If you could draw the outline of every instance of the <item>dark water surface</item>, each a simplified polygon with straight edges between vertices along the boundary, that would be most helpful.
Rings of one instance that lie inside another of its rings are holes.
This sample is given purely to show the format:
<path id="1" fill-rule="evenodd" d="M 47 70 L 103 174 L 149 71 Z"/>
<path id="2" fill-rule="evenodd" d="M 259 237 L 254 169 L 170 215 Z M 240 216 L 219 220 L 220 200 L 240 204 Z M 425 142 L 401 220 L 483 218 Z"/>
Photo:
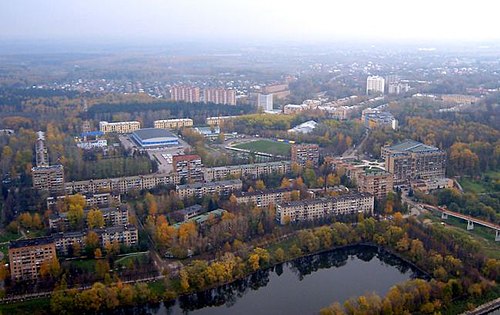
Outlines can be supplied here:
<path id="1" fill-rule="evenodd" d="M 320 309 L 336 301 L 342 302 L 350 298 L 372 292 L 383 296 L 391 286 L 415 277 L 425 277 L 421 273 L 397 257 L 385 252 L 379 252 L 377 248 L 366 246 L 354 246 L 308 257 L 282 264 L 268 270 L 261 271 L 232 284 L 208 291 L 180 298 L 173 305 L 148 308 L 147 313 L 162 315 L 167 314 L 188 314 L 205 315 L 236 314 L 240 315 L 251 314 L 313 314 L 318 313 Z"/>

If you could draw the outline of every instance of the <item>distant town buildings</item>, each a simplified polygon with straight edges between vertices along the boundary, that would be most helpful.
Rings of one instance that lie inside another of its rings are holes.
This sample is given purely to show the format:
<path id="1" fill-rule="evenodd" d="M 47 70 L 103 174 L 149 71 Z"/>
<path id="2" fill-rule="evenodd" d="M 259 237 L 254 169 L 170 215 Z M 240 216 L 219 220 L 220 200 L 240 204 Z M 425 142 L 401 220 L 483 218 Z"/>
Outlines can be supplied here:
<path id="1" fill-rule="evenodd" d="M 154 120 L 154 128 L 163 129 L 180 129 L 186 127 L 192 127 L 193 125 L 193 120 L 189 118 L 183 118 L 179 119 Z"/>
<path id="2" fill-rule="evenodd" d="M 289 86 L 286 82 L 285 84 L 275 84 L 266 86 L 262 88 L 262 93 L 265 94 L 273 94 L 273 96 L 277 99 L 283 99 L 289 96 L 290 94 Z"/>
<path id="3" fill-rule="evenodd" d="M 132 121 L 118 122 L 110 123 L 106 121 L 100 121 L 99 124 L 99 130 L 104 133 L 130 133 L 137 130 L 141 128 L 140 123 L 141 122 L 136 121 Z"/>
<path id="4" fill-rule="evenodd" d="M 312 132 L 316 127 L 318 124 L 318 123 L 312 120 L 310 120 L 296 126 L 292 128 L 287 131 L 289 133 L 295 133 L 308 134 Z"/>
<path id="5" fill-rule="evenodd" d="M 200 156 L 196 155 L 178 155 L 173 157 L 173 168 L 176 173 L 180 178 L 182 180 L 189 182 L 199 182 L 204 180 L 203 164 Z"/>
<path id="6" fill-rule="evenodd" d="M 335 216 L 362 213 L 367 213 L 372 214 L 374 207 L 374 197 L 367 193 L 349 193 L 338 196 L 325 198 L 309 199 L 278 204 L 277 207 L 276 217 L 280 224 L 286 224 L 296 222 L 318 220 Z"/>
<path id="7" fill-rule="evenodd" d="M 171 99 L 174 101 L 183 101 L 189 103 L 196 103 L 200 102 L 200 89 L 197 87 L 175 86 L 171 88 Z"/>
<path id="8" fill-rule="evenodd" d="M 242 190 L 242 181 L 238 179 L 236 180 L 228 180 L 211 182 L 203 183 L 197 183 L 181 185 L 176 185 L 176 191 L 178 195 L 181 199 L 193 197 L 198 198 L 202 198 L 203 196 L 217 194 L 221 196 L 229 196 L 232 192 Z"/>
<path id="9" fill-rule="evenodd" d="M 230 105 L 236 105 L 236 91 L 232 89 L 213 88 L 209 88 L 204 90 L 204 102 L 207 103 L 221 104 Z"/>
<path id="10" fill-rule="evenodd" d="M 291 159 L 292 163 L 296 163 L 304 168 L 309 163 L 311 167 L 319 167 L 319 146 L 316 144 L 292 144 L 291 149 Z"/>
<path id="11" fill-rule="evenodd" d="M 367 79 L 366 95 L 375 94 L 384 94 L 385 84 L 385 80 L 383 77 L 377 76 L 368 76 Z"/>
<path id="12" fill-rule="evenodd" d="M 446 160 L 446 153 L 440 149 L 412 140 L 407 140 L 395 145 L 382 147 L 381 151 L 381 155 L 385 162 L 386 170 L 394 176 L 394 184 L 399 185 L 414 179 L 429 179 L 442 178 L 445 176 Z"/>
<path id="13" fill-rule="evenodd" d="M 262 94 L 258 93 L 256 96 L 256 104 L 257 108 L 261 109 L 264 111 L 272 111 L 273 109 L 273 94 Z"/>
<path id="14" fill-rule="evenodd" d="M 367 108 L 362 111 L 361 119 L 366 127 L 370 129 L 383 128 L 388 127 L 394 130 L 398 128 L 398 121 L 391 113 L 383 111 L 378 108 Z"/>
<path id="15" fill-rule="evenodd" d="M 42 238 L 37 238 L 13 241 L 10 242 L 8 252 L 11 278 L 16 281 L 23 280 L 35 280 L 39 277 L 42 264 L 49 262 L 57 258 L 55 243 L 51 237 L 40 237 Z"/>
<path id="16" fill-rule="evenodd" d="M 225 122 L 235 118 L 237 118 L 237 116 L 216 116 L 214 117 L 207 117 L 206 120 L 206 124 L 210 126 L 222 126 L 224 123 Z"/>

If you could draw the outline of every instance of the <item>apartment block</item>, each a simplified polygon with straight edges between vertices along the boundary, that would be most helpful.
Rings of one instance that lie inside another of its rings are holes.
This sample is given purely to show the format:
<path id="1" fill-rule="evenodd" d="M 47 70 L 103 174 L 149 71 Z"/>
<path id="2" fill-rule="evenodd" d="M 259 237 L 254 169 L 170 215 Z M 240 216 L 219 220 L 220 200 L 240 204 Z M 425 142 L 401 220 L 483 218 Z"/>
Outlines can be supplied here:
<path id="1" fill-rule="evenodd" d="M 292 163 L 296 163 L 304 168 L 308 162 L 314 167 L 319 167 L 319 146 L 316 144 L 293 144 L 291 147 L 291 159 Z"/>
<path id="2" fill-rule="evenodd" d="M 61 165 L 51 165 L 53 166 L 35 167 L 32 168 L 32 173 L 33 187 L 38 190 L 43 191 L 49 192 L 51 194 L 63 194 L 65 190 L 64 181 L 64 167 Z"/>
<path id="3" fill-rule="evenodd" d="M 285 174 L 291 172 L 291 165 L 290 161 L 280 161 L 276 162 L 260 163 L 229 166 L 214 167 L 210 168 L 205 168 L 205 181 L 216 181 L 223 180 L 229 178 L 237 178 L 248 177 L 253 179 L 268 175 L 275 173 L 280 174 Z"/>
<path id="4" fill-rule="evenodd" d="M 224 125 L 224 122 L 237 118 L 239 116 L 215 116 L 213 117 L 207 117 L 206 120 L 206 124 L 212 127 L 215 126 L 220 126 Z"/>
<path id="5" fill-rule="evenodd" d="M 280 189 L 265 190 L 261 191 L 245 192 L 238 192 L 234 193 L 234 195 L 238 204 L 253 204 L 258 207 L 263 208 L 267 207 L 272 204 L 275 205 L 279 203 L 282 203 L 291 201 L 292 192 L 296 190 L 290 188 L 278 188 Z"/>
<path id="6" fill-rule="evenodd" d="M 185 180 L 189 182 L 199 182 L 204 180 L 203 164 L 200 156 L 196 155 L 176 155 L 178 156 L 173 156 L 172 161 L 173 168 L 180 178 Z"/>
<path id="7" fill-rule="evenodd" d="M 365 193 L 350 193 L 334 197 L 313 199 L 312 199 L 282 203 L 277 205 L 276 219 L 282 224 L 296 222 L 316 220 L 342 215 L 362 213 L 366 213 L 373 214 L 374 204 L 374 198 L 371 194 Z"/>
<path id="8" fill-rule="evenodd" d="M 40 267 L 43 263 L 57 258 L 55 243 L 51 237 L 41 237 L 39 238 L 27 239 L 23 240 L 11 241 L 8 250 L 11 278 L 16 281 L 21 280 L 36 280 L 39 276 Z"/>
<path id="9" fill-rule="evenodd" d="M 99 124 L 99 130 L 104 133 L 131 133 L 141 128 L 140 123 L 141 122 L 136 121 L 132 121 L 118 122 L 110 123 L 106 121 L 100 121 Z"/>
<path id="10" fill-rule="evenodd" d="M 120 204 L 121 200 L 120 194 L 102 193 L 85 193 L 81 195 L 85 198 L 85 204 L 86 208 L 107 208 L 112 206 L 112 204 Z M 61 195 L 63 196 L 51 197 L 53 196 L 47 198 L 47 209 L 52 209 L 56 208 L 57 203 L 62 203 L 69 195 Z"/>
<path id="11" fill-rule="evenodd" d="M 65 183 L 66 192 L 67 194 L 82 193 L 91 193 L 114 192 L 122 194 L 134 190 L 140 190 L 151 189 L 161 185 L 173 185 L 181 183 L 179 175 L 173 173 L 171 174 L 155 174 L 134 176 L 114 178 L 89 180 L 68 182 Z"/>
<path id="12" fill-rule="evenodd" d="M 383 171 L 375 169 L 365 170 L 357 175 L 356 180 L 357 186 L 359 191 L 369 193 L 373 195 L 377 200 L 381 200 L 385 198 L 389 192 L 393 191 L 393 175 L 388 172 Z"/>
<path id="13" fill-rule="evenodd" d="M 416 141 L 410 140 L 406 140 L 396 145 L 382 147 L 381 151 L 381 155 L 385 162 L 386 171 L 393 174 L 395 185 L 400 185 L 414 179 L 421 179 L 425 180 L 445 177 L 446 159 L 446 153 L 438 148 L 426 145 Z"/>
<path id="14" fill-rule="evenodd" d="M 195 204 L 195 205 L 179 210 L 172 212 L 169 216 L 178 222 L 183 222 L 191 219 L 203 213 L 208 212 L 201 205 Z"/>
<path id="15" fill-rule="evenodd" d="M 115 226 L 125 225 L 129 224 L 129 213 L 127 207 L 123 205 L 119 207 L 99 209 L 101 211 L 104 221 L 106 227 Z M 67 231 L 71 229 L 70 223 L 67 212 L 57 212 L 50 215 L 48 220 L 49 224 L 49 228 L 54 231 Z M 87 224 L 87 216 L 90 210 L 85 210 L 84 213 L 85 220 L 85 224 Z"/>
<path id="16" fill-rule="evenodd" d="M 187 198 L 192 197 L 201 198 L 204 196 L 209 195 L 218 194 L 222 196 L 229 196 L 233 192 L 242 190 L 242 180 L 226 180 L 224 181 L 220 181 L 203 183 L 199 183 L 180 185 L 176 185 L 176 192 L 180 198 Z"/>
<path id="17" fill-rule="evenodd" d="M 155 120 L 154 123 L 154 128 L 163 129 L 180 129 L 186 127 L 192 127 L 193 125 L 193 120 L 189 118 L 182 118 L 180 119 L 175 119 L 159 120 Z"/>
<path id="18" fill-rule="evenodd" d="M 382 94 L 384 94 L 385 84 L 385 80 L 383 77 L 377 76 L 368 76 L 367 78 L 367 82 L 366 93 L 367 95 L 375 93 Z"/>
<path id="19" fill-rule="evenodd" d="M 205 89 L 204 92 L 204 102 L 207 103 L 221 104 L 230 105 L 236 105 L 236 91 L 232 89 L 212 88 L 210 89 Z"/>
<path id="20" fill-rule="evenodd" d="M 196 103 L 200 102 L 200 89 L 197 87 L 175 86 L 171 88 L 171 99 L 174 101 L 183 101 L 189 103 Z"/>
<path id="21" fill-rule="evenodd" d="M 45 144 L 45 136 L 44 132 L 40 131 L 38 132 L 37 133 L 37 139 L 35 143 L 35 154 L 36 166 L 39 167 L 48 167 L 49 165 L 49 159 L 48 152 L 47 148 Z"/>

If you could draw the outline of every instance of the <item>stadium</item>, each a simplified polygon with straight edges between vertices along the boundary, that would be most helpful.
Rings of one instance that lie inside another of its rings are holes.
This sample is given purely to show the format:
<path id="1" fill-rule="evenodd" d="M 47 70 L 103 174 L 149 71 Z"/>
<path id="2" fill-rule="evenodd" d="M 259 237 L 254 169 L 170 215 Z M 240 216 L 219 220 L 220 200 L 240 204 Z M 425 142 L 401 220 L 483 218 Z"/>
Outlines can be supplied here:
<path id="1" fill-rule="evenodd" d="M 167 130 L 155 128 L 146 128 L 137 130 L 132 133 L 132 139 L 139 145 L 143 148 L 163 147 L 166 146 L 178 145 L 179 141 L 178 137 Z"/>

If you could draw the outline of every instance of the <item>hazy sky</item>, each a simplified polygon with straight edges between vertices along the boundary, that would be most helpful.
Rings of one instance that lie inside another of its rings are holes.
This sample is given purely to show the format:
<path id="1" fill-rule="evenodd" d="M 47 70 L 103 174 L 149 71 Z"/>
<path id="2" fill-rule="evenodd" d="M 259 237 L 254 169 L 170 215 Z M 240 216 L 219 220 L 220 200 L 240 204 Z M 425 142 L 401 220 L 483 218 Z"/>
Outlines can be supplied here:
<path id="1" fill-rule="evenodd" d="M 160 41 L 183 39 L 191 40 L 208 39 L 275 40 L 382 39 L 477 40 L 500 39 L 500 1 L 494 0 L 420 0 L 416 1 L 392 0 L 187 0 L 0 0 L 0 39 L 78 39 L 156 40 Z"/>

